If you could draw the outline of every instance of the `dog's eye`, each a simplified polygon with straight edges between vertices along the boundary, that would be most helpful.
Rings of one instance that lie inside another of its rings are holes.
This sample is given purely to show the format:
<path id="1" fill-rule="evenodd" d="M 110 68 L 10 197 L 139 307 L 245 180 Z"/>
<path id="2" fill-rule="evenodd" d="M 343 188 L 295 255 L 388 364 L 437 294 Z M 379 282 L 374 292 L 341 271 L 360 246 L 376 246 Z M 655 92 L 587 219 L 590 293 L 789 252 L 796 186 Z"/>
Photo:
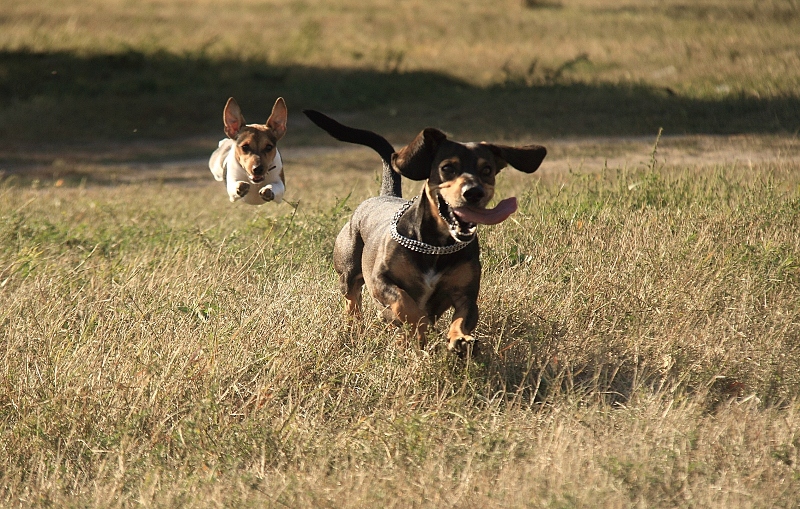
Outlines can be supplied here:
<path id="1" fill-rule="evenodd" d="M 440 169 L 443 174 L 453 175 L 456 171 L 455 167 L 451 164 L 444 164 Z"/>
<path id="2" fill-rule="evenodd" d="M 264 150 L 265 152 L 269 152 L 273 150 L 274 147 L 271 145 L 267 145 Z"/>
<path id="3" fill-rule="evenodd" d="M 251 149 L 249 144 L 246 143 L 241 146 L 241 150 L 245 153 L 250 153 Z"/>
<path id="4" fill-rule="evenodd" d="M 485 177 L 491 175 L 493 170 L 492 167 L 487 165 L 482 168 L 480 173 L 482 174 L 480 175 Z"/>

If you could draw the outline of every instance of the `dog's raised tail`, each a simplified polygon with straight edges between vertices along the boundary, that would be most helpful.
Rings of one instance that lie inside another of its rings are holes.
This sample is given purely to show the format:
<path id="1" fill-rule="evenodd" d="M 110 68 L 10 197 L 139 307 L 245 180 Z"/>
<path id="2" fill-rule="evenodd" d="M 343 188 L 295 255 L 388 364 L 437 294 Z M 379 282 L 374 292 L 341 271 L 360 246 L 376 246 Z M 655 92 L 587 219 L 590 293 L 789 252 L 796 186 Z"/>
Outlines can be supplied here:
<path id="1" fill-rule="evenodd" d="M 367 146 L 376 151 L 381 157 L 383 164 L 381 191 L 381 196 L 402 196 L 401 175 L 392 170 L 391 156 L 394 152 L 393 146 L 383 137 L 371 131 L 346 126 L 320 112 L 313 110 L 303 110 L 304 114 L 316 125 L 336 139 L 340 141 Z"/>

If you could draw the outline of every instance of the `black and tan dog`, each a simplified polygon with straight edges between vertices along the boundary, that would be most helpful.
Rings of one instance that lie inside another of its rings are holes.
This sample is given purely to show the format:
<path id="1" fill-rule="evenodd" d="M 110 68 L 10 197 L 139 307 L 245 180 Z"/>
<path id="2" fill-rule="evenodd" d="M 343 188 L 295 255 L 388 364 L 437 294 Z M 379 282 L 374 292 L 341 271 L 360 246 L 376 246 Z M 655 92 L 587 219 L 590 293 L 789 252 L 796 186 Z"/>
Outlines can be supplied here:
<path id="1" fill-rule="evenodd" d="M 336 238 L 333 264 L 340 277 L 340 287 L 347 301 L 347 312 L 358 316 L 361 312 L 361 288 L 364 283 L 375 300 L 384 306 L 384 317 L 400 324 L 405 323 L 415 328 L 417 341 L 423 346 L 428 327 L 449 308 L 455 308 L 448 334 L 448 349 L 461 354 L 472 350 L 475 340 L 472 333 L 478 322 L 477 300 L 480 286 L 481 268 L 476 230 L 478 224 L 498 224 L 516 211 L 516 198 L 503 199 L 493 210 L 485 208 L 493 197 L 496 173 L 508 164 L 525 173 L 532 173 L 539 167 L 546 154 L 546 148 L 539 146 L 514 147 L 484 143 L 460 143 L 447 139 L 445 134 L 434 128 L 426 128 L 407 146 L 396 152 L 388 141 L 373 132 L 347 127 L 316 111 L 306 109 L 305 114 L 317 125 L 339 140 L 369 146 L 379 153 L 384 163 L 381 194 L 360 204 Z M 420 195 L 410 202 L 401 198 L 401 175 L 416 181 L 427 180 Z"/>

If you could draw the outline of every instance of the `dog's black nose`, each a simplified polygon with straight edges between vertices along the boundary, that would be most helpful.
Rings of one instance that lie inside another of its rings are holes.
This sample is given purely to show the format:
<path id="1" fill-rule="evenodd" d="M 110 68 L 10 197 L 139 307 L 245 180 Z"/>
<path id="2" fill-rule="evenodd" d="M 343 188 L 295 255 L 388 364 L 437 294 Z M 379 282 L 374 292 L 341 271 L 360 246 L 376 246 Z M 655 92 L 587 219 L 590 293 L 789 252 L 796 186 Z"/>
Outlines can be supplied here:
<path id="1" fill-rule="evenodd" d="M 263 166 L 260 165 L 253 168 L 253 174 L 257 176 L 264 175 L 265 171 Z"/>
<path id="2" fill-rule="evenodd" d="M 476 203 L 483 199 L 485 195 L 484 191 L 481 187 L 477 186 L 473 186 L 463 191 L 463 195 L 467 202 L 472 203 Z"/>

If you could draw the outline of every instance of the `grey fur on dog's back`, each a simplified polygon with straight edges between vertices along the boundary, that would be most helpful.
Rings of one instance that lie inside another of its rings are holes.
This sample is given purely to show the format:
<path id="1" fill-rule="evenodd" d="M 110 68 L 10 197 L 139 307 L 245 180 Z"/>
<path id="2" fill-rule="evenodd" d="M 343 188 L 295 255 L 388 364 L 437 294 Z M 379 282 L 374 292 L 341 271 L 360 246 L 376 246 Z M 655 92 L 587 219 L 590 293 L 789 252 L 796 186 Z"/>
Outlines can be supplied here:
<path id="1" fill-rule="evenodd" d="M 362 272 L 362 261 L 372 266 L 376 257 L 383 254 L 386 249 L 385 245 L 390 236 L 390 229 L 393 216 L 407 201 L 394 196 L 378 196 L 366 200 L 357 207 L 350 220 L 342 229 L 336 239 L 334 251 L 334 265 L 343 277 L 340 282 L 344 294 Z M 371 232 L 366 238 L 362 237 L 361 232 Z M 365 248 L 368 259 L 363 259 Z"/>

